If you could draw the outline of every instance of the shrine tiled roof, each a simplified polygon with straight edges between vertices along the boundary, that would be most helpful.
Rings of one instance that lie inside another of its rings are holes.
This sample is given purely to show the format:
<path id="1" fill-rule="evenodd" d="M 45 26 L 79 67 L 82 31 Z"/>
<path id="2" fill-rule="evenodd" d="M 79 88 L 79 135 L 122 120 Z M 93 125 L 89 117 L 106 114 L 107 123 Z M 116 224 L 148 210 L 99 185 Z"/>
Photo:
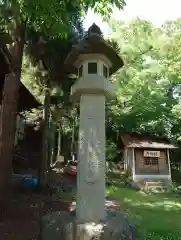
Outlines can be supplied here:
<path id="1" fill-rule="evenodd" d="M 122 135 L 121 138 L 123 145 L 128 148 L 147 148 L 164 149 L 172 149 L 177 148 L 176 146 L 172 144 L 168 141 L 167 140 L 163 140 L 155 138 L 148 136 L 135 133 L 133 133 L 127 134 L 129 133 Z"/>

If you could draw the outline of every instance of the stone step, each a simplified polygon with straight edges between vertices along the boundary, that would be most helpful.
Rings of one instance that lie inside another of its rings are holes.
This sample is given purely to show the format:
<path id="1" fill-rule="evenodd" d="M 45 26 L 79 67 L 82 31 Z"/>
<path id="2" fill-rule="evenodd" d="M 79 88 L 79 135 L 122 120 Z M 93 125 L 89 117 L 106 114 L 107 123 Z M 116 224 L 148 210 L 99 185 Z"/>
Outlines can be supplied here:
<path id="1" fill-rule="evenodd" d="M 142 179 L 137 182 L 139 185 L 147 185 L 145 184 L 150 185 L 170 185 L 171 184 L 171 180 L 167 179 Z"/>
<path id="2" fill-rule="evenodd" d="M 156 182 L 158 181 L 149 181 L 145 183 L 145 186 L 163 186 L 168 185 L 164 182 L 162 181 Z"/>
<path id="3" fill-rule="evenodd" d="M 169 191 L 171 188 L 171 180 L 163 179 L 143 179 L 141 180 L 137 183 L 140 189 L 148 191 L 158 192 L 162 192 Z"/>
<path id="4" fill-rule="evenodd" d="M 162 181 L 158 182 L 146 182 L 144 186 L 144 190 L 147 190 L 155 192 L 163 192 L 168 191 L 170 190 L 170 186 L 171 186 L 168 182 Z"/>
<path id="5" fill-rule="evenodd" d="M 172 181 L 169 179 L 140 179 L 140 180 L 136 182 L 132 182 L 131 187 L 138 190 L 143 190 L 144 192 L 144 190 L 163 192 L 167 191 L 171 191 L 172 189 Z"/>
<path id="6" fill-rule="evenodd" d="M 159 193 L 163 192 L 167 192 L 170 191 L 170 188 L 167 186 L 153 186 L 149 187 L 145 187 L 144 190 L 146 191 L 157 192 L 161 192 Z"/>

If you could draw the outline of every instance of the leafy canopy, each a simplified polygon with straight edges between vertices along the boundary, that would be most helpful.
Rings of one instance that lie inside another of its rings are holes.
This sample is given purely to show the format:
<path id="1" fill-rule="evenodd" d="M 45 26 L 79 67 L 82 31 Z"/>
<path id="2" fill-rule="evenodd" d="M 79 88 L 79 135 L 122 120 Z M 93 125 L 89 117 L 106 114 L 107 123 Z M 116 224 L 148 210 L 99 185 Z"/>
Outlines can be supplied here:
<path id="1" fill-rule="evenodd" d="M 123 8 L 124 4 L 124 0 L 110 0 L 112 1 L 104 0 L 100 1 L 90 0 L 76 0 L 72 1 L 64 0 L 65 1 L 54 0 L 50 1 L 46 0 L 34 0 L 30 1 L 24 0 L 1 0 L 0 5 L 1 9 L 0 16 L 0 26 L 6 26 L 7 29 L 14 29 L 21 24 L 25 24 L 27 27 L 32 28 L 37 31 L 41 31 L 45 32 L 49 36 L 60 36 L 65 35 L 66 31 L 73 22 L 75 23 L 77 19 L 81 15 L 85 14 L 89 7 L 94 8 L 95 12 L 97 12 L 103 15 L 109 15 L 112 11 L 111 5 L 115 5 L 118 9 Z"/>

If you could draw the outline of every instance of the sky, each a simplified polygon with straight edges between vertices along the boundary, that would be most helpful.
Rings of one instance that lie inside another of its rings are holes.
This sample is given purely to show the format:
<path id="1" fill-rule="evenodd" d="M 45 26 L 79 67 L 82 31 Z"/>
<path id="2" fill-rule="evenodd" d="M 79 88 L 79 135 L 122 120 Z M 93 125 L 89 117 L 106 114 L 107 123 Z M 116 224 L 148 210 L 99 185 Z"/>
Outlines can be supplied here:
<path id="1" fill-rule="evenodd" d="M 141 18 L 142 19 L 150 20 L 153 24 L 158 26 L 162 24 L 164 21 L 168 20 L 172 20 L 176 19 L 180 17 L 181 19 L 181 0 L 126 0 L 127 6 L 121 11 L 116 10 L 118 9 L 114 9 L 112 17 L 118 20 L 126 20 L 133 19 L 137 17 Z M 89 10 L 87 15 L 84 21 L 84 28 L 87 30 L 92 24 L 94 22 L 99 26 L 105 35 L 109 33 L 110 29 L 107 23 L 103 22 L 101 17 L 97 15 L 94 14 L 92 10 Z"/>

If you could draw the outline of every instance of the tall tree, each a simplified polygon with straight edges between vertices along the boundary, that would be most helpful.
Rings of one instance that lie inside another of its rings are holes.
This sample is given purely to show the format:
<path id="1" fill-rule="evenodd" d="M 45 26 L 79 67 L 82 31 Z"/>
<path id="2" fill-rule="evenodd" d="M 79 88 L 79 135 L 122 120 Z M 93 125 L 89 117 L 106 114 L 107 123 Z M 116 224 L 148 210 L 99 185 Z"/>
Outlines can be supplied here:
<path id="1" fill-rule="evenodd" d="M 49 147 L 49 143 L 48 138 L 51 134 L 48 134 L 50 114 L 50 108 L 56 97 L 56 106 L 60 100 L 61 103 L 65 107 L 64 103 L 69 96 L 66 95 L 62 100 L 60 96 L 62 93 L 55 94 L 52 97 L 52 89 L 60 88 L 62 85 L 64 95 L 69 93 L 71 80 L 69 77 L 69 73 L 64 67 L 64 61 L 68 54 L 71 49 L 72 45 L 77 43 L 83 33 L 83 29 L 79 23 L 79 32 L 75 31 L 75 29 L 70 27 L 68 34 L 66 39 L 49 39 L 45 36 L 42 36 L 42 33 L 36 33 L 31 31 L 31 41 L 29 41 L 29 48 L 27 52 L 33 57 L 35 64 L 40 61 L 43 63 L 44 69 L 38 69 L 41 80 L 44 80 L 40 83 L 44 85 L 44 113 L 42 119 L 42 124 L 41 124 L 43 132 L 42 147 L 41 172 L 40 176 L 40 180 L 41 186 L 46 187 L 46 182 L 48 169 L 48 165 L 50 161 Z M 43 77 L 42 74 L 46 70 L 47 75 Z M 41 35 L 41 45 L 38 40 Z M 55 107 L 56 111 L 58 110 L 58 107 Z"/>
<path id="2" fill-rule="evenodd" d="M 3 97 L 14 99 L 9 101 L 5 114 L 8 116 L 7 112 L 9 113 L 13 112 L 10 126 L 6 125 L 10 130 L 9 132 L 11 136 L 7 137 L 3 132 L 4 127 L 8 120 L 5 116 L 1 116 L 1 124 L 0 139 L 1 137 L 0 146 L 1 163 L 9 165 L 10 164 L 12 156 L 6 152 L 12 152 L 13 142 L 15 131 L 15 116 L 17 102 L 18 92 L 20 82 L 22 61 L 24 46 L 26 42 L 26 34 L 28 29 L 33 29 L 36 31 L 40 31 L 44 32 L 46 36 L 56 37 L 61 36 L 66 36 L 67 28 L 72 24 L 72 20 L 76 18 L 75 9 L 81 13 L 86 11 L 90 7 L 94 7 L 96 11 L 102 14 L 110 12 L 111 8 L 109 7 L 110 3 L 115 4 L 118 8 L 123 8 L 123 0 L 117 1 L 111 1 L 105 0 L 100 2 L 87 0 L 65 1 L 52 0 L 51 2 L 47 1 L 32 1 L 8 0 L 2 0 L 0 4 L 1 9 L 0 16 L 0 23 L 10 34 L 14 42 L 9 47 L 12 58 L 11 74 L 7 76 L 7 80 L 10 79 L 15 82 L 13 94 L 10 95 L 9 83 L 4 85 L 4 91 L 7 96 Z M 4 184 L 0 184 L 0 194 L 4 199 L 8 188 Z M 4 182 L 7 174 L 5 170 L 3 175 L 2 173 L 0 177 L 0 182 Z M 10 172 L 10 167 L 6 169 Z"/>

